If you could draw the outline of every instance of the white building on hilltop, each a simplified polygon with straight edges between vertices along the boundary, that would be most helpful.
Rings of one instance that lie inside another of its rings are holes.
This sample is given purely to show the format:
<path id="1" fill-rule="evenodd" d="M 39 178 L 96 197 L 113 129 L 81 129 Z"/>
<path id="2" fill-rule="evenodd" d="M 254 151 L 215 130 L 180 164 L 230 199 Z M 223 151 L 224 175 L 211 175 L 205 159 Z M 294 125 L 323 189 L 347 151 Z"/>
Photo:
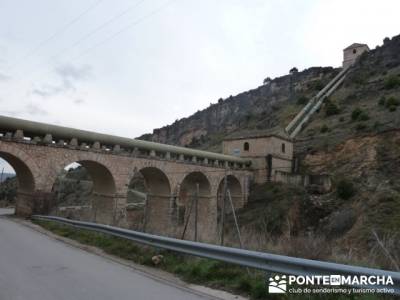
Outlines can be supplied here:
<path id="1" fill-rule="evenodd" d="M 343 52 L 343 68 L 345 68 L 353 64 L 360 55 L 365 52 L 370 50 L 367 44 L 354 43 L 344 49 Z"/>

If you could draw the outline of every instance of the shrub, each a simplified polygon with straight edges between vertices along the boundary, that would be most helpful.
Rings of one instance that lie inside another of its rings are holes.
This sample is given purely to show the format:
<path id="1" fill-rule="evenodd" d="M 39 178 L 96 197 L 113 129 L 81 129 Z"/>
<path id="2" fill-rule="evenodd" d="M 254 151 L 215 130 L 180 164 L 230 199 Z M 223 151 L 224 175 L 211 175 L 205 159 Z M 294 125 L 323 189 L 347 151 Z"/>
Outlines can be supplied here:
<path id="1" fill-rule="evenodd" d="M 363 112 L 359 115 L 358 119 L 361 121 L 365 121 L 370 119 L 369 115 L 365 112 Z"/>
<path id="2" fill-rule="evenodd" d="M 385 104 L 387 108 L 388 106 L 388 108 L 392 106 L 399 106 L 400 104 L 399 100 L 393 97 L 391 97 L 388 99 L 387 100 Z"/>
<path id="3" fill-rule="evenodd" d="M 390 75 L 392 76 L 387 77 L 384 83 L 384 88 L 387 89 L 392 89 L 397 87 L 400 86 L 400 79 L 399 77 L 395 75 Z"/>
<path id="4" fill-rule="evenodd" d="M 362 113 L 362 110 L 359 108 L 355 108 L 352 113 L 351 115 L 351 119 L 354 121 L 356 121 Z"/>
<path id="5" fill-rule="evenodd" d="M 356 124 L 358 125 L 354 128 L 358 131 L 360 131 L 366 129 L 367 127 L 365 124 L 361 123 L 360 124 Z"/>
<path id="6" fill-rule="evenodd" d="M 253 288 L 251 292 L 251 297 L 254 299 L 266 299 L 268 295 L 267 289 L 267 285 L 263 282 L 257 282 L 257 283 L 253 285 Z"/>
<path id="7" fill-rule="evenodd" d="M 325 133 L 329 131 L 329 129 L 327 125 L 325 124 L 321 127 L 320 131 L 321 133 Z"/>
<path id="8" fill-rule="evenodd" d="M 356 84 L 361 85 L 365 84 L 366 83 L 368 78 L 368 74 L 364 71 L 360 71 L 354 74 L 353 75 L 350 80 Z"/>
<path id="9" fill-rule="evenodd" d="M 268 77 L 264 79 L 263 84 L 266 85 L 270 83 L 272 81 L 270 77 Z"/>
<path id="10" fill-rule="evenodd" d="M 350 101 L 355 100 L 357 99 L 357 95 L 355 94 L 350 94 L 346 97 L 346 101 Z"/>
<path id="11" fill-rule="evenodd" d="M 342 179 L 338 182 L 336 192 L 337 190 L 337 196 L 342 199 L 346 200 L 351 198 L 352 197 L 356 194 L 356 191 L 354 186 L 352 182 L 348 179 Z"/>
<path id="12" fill-rule="evenodd" d="M 325 109 L 325 114 L 326 116 L 330 116 L 338 114 L 340 111 L 337 105 L 329 100 L 326 102 Z"/>
<path id="13" fill-rule="evenodd" d="M 373 126 L 375 130 L 376 129 L 377 129 L 383 125 L 378 121 L 376 121 Z"/>
<path id="14" fill-rule="evenodd" d="M 312 87 L 315 91 L 319 91 L 323 89 L 324 87 L 324 85 L 322 81 L 321 80 L 317 80 L 312 83 Z"/>
<path id="15" fill-rule="evenodd" d="M 390 43 L 390 38 L 389 37 L 385 37 L 383 41 L 383 43 L 384 45 L 388 43 L 389 41 Z"/>
<path id="16" fill-rule="evenodd" d="M 340 117 L 339 120 L 340 122 L 344 122 L 345 120 L 345 118 L 344 117 Z"/>
<path id="17" fill-rule="evenodd" d="M 297 100 L 297 104 L 300 105 L 304 105 L 308 103 L 309 101 L 309 99 L 307 97 L 303 96 L 299 97 Z"/>
<path id="18" fill-rule="evenodd" d="M 357 216 L 353 209 L 349 208 L 351 209 L 345 209 L 333 212 L 329 217 L 327 226 L 326 230 L 330 236 L 339 236 L 348 231 L 354 224 L 357 218 Z"/>
<path id="19" fill-rule="evenodd" d="M 379 105 L 384 106 L 385 106 L 386 99 L 383 95 L 379 100 L 378 103 Z"/>
<path id="20" fill-rule="evenodd" d="M 355 108 L 352 113 L 351 115 L 351 119 L 354 121 L 366 121 L 370 119 L 368 113 L 359 108 Z"/>
<path id="21" fill-rule="evenodd" d="M 392 112 L 396 111 L 397 107 L 395 106 L 390 106 L 389 109 L 390 112 Z"/>

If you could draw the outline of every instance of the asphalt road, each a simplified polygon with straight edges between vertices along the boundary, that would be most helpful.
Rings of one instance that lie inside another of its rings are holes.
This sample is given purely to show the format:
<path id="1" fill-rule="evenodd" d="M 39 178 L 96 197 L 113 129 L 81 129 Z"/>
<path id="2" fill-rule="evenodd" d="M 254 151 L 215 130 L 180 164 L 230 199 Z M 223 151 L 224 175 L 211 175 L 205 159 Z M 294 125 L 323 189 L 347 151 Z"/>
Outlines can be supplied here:
<path id="1" fill-rule="evenodd" d="M 132 269 L 106 259 L 55 240 L 7 218 L 0 215 L 0 300 L 72 300 L 76 299 L 83 300 L 91 299 L 95 300 L 130 299 L 140 300 L 161 299 L 165 300 L 196 299 L 207 299 L 201 296 L 146 276 Z M 4 214 L 6 210 L 0 209 L 0 214 Z"/>

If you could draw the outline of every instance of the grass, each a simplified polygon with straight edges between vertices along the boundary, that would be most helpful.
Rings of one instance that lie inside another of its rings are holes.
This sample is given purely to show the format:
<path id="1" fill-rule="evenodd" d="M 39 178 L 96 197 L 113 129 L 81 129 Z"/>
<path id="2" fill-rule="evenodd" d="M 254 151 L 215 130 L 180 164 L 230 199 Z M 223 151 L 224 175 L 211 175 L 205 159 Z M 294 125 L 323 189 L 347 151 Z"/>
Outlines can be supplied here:
<path id="1" fill-rule="evenodd" d="M 140 246 L 128 240 L 86 230 L 79 229 L 69 226 L 50 221 L 34 220 L 33 222 L 50 231 L 56 234 L 79 242 L 88 245 L 102 249 L 106 253 L 144 265 L 155 267 L 151 257 L 159 254 L 163 255 L 162 262 L 156 267 L 177 275 L 183 280 L 190 283 L 201 284 L 213 288 L 217 288 L 229 291 L 237 294 L 248 295 L 253 299 L 265 299 L 267 296 L 267 287 L 265 283 L 265 274 L 260 271 L 253 270 L 251 275 L 248 274 L 245 268 L 213 260 L 199 258 L 183 255 L 173 253 L 169 251 L 156 249 L 144 246 Z"/>
<path id="2" fill-rule="evenodd" d="M 50 231 L 56 234 L 79 242 L 87 245 L 94 246 L 101 249 L 106 253 L 141 264 L 159 268 L 179 276 L 183 280 L 187 282 L 225 290 L 237 294 L 248 296 L 252 299 L 325 299 L 331 300 L 338 299 L 393 299 L 389 296 L 377 295 L 359 295 L 311 294 L 268 294 L 266 281 L 267 277 L 263 272 L 251 269 L 249 273 L 245 268 L 213 260 L 200 258 L 177 254 L 172 252 L 139 245 L 127 240 L 87 230 L 80 229 L 50 221 L 34 220 L 33 222 Z M 152 256 L 162 254 L 163 256 L 162 262 L 159 265 L 155 266 L 152 260 Z"/>

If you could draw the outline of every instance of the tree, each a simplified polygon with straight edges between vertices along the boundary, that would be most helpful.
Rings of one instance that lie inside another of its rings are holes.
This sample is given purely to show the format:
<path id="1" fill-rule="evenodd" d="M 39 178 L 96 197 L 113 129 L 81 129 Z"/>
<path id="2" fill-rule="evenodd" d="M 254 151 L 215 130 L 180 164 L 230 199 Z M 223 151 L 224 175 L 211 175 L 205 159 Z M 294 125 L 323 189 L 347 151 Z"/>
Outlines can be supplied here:
<path id="1" fill-rule="evenodd" d="M 298 69 L 296 67 L 292 67 L 294 68 L 290 69 L 289 73 L 292 74 L 298 73 Z"/>
<path id="2" fill-rule="evenodd" d="M 268 77 L 264 79 L 263 84 L 266 85 L 270 83 L 272 81 L 270 77 Z"/>
<path id="3" fill-rule="evenodd" d="M 385 37 L 383 41 L 384 44 L 388 44 L 386 43 L 390 42 L 390 38 L 386 37 Z"/>

